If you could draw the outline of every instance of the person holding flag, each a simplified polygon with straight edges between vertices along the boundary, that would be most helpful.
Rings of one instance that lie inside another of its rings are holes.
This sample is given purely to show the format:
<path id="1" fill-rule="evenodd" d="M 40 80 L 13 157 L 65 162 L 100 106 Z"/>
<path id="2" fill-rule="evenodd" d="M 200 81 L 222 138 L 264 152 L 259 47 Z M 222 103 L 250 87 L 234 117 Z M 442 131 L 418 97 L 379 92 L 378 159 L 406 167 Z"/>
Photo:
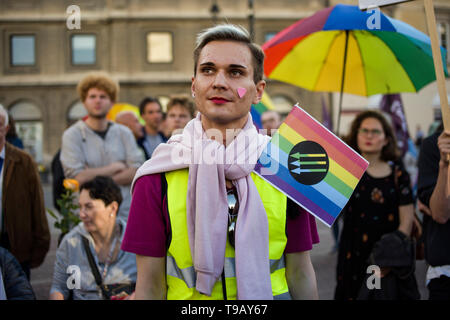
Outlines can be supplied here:
<path id="1" fill-rule="evenodd" d="M 199 34 L 194 53 L 194 72 L 191 89 L 198 111 L 197 117 L 187 124 L 184 130 L 156 148 L 151 159 L 138 169 L 132 188 L 133 199 L 122 249 L 137 254 L 138 273 L 135 299 L 253 299 L 257 300 L 284 299 L 318 299 L 315 274 L 309 254 L 313 244 L 319 242 L 314 218 L 287 200 L 286 196 L 252 172 L 269 138 L 257 132 L 249 112 L 252 104 L 258 104 L 264 91 L 263 68 L 264 54 L 260 47 L 251 42 L 248 32 L 243 28 L 227 24 L 213 27 Z"/>

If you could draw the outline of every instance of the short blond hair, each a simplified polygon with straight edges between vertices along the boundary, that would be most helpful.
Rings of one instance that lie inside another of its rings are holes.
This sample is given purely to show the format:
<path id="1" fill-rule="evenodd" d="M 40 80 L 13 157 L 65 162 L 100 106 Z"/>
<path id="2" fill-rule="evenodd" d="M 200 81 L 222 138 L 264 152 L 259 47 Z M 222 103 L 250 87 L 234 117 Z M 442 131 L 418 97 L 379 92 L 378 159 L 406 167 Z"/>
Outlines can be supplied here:
<path id="1" fill-rule="evenodd" d="M 96 88 L 102 90 L 106 92 L 112 102 L 116 102 L 118 97 L 119 89 L 119 84 L 111 78 L 105 73 L 99 72 L 94 73 L 90 73 L 79 82 L 77 87 L 77 91 L 82 102 L 84 102 L 87 96 L 88 91 L 92 88 Z"/>

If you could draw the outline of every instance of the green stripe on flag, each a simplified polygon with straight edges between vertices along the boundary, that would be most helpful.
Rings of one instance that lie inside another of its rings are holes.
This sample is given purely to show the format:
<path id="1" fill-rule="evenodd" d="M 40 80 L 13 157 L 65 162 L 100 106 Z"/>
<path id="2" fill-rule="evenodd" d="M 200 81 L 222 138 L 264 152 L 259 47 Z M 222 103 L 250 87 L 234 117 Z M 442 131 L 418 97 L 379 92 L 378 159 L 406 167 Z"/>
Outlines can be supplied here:
<path id="1" fill-rule="evenodd" d="M 324 180 L 323 181 L 325 182 L 347 198 L 351 198 L 350 197 L 353 192 L 353 189 L 335 176 L 332 172 L 328 172 Z M 287 140 L 287 139 L 280 135 L 278 135 L 278 139 L 273 139 L 272 137 L 271 143 L 276 146 L 287 154 L 289 154 L 294 145 Z"/>

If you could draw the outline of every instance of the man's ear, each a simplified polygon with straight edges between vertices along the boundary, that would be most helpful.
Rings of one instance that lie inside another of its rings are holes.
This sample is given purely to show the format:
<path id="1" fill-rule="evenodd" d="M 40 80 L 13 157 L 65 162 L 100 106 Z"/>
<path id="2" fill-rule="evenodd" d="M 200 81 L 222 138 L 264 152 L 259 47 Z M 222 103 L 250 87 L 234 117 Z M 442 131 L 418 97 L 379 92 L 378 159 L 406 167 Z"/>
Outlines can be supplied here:
<path id="1" fill-rule="evenodd" d="M 191 94 L 194 99 L 195 96 L 195 78 L 196 77 L 192 76 L 191 81 Z"/>
<path id="2" fill-rule="evenodd" d="M 256 85 L 256 93 L 257 93 L 252 103 L 256 105 L 257 104 L 261 101 L 262 95 L 263 95 L 266 84 L 265 80 L 260 80 Z"/>

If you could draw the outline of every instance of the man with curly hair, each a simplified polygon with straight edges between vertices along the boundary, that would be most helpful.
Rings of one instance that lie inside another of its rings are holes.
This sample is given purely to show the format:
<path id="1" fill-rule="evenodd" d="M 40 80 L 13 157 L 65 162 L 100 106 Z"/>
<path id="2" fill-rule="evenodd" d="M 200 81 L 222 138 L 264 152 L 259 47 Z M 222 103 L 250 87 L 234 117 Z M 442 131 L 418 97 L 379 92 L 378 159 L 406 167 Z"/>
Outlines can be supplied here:
<path id="1" fill-rule="evenodd" d="M 117 99 L 119 85 L 104 73 L 92 73 L 83 78 L 78 85 L 77 90 L 81 100 L 88 114 L 87 118 L 77 122 L 65 131 L 62 139 L 61 160 L 66 178 L 74 178 L 81 184 L 91 180 L 96 176 L 110 176 L 120 186 L 124 200 L 118 215 L 126 221 L 131 200 L 130 191 L 130 185 L 137 169 L 144 160 L 138 148 L 133 133 L 125 126 L 107 120 L 107 114 Z"/>

